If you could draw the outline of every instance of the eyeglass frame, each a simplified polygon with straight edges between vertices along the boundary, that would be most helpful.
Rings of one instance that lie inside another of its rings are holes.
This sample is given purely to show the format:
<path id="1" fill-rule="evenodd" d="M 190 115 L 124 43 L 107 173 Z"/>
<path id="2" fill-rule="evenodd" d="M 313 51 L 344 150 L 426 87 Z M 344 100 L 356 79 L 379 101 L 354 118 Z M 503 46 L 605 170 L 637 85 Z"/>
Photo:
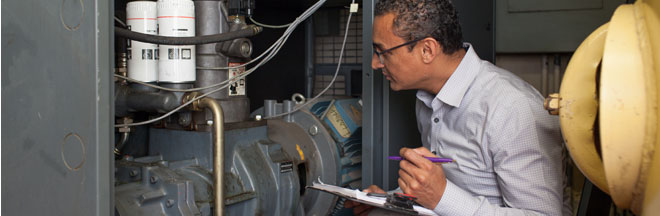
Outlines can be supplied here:
<path id="1" fill-rule="evenodd" d="M 420 41 L 428 37 L 423 37 L 421 38 L 415 39 L 393 47 L 380 52 L 377 51 L 375 46 L 374 48 L 373 46 L 373 51 L 374 53 L 378 58 L 381 64 L 385 64 L 384 62 L 383 55 L 394 50 L 404 46 L 412 44 Z"/>

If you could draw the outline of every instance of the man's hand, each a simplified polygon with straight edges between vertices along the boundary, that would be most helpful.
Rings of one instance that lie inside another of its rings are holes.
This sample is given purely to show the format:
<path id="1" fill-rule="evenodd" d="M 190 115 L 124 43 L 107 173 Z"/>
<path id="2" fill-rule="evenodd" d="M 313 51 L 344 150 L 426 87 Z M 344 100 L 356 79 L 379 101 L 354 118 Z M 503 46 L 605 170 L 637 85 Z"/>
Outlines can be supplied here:
<path id="1" fill-rule="evenodd" d="M 347 208 L 353 208 L 353 211 L 354 215 L 359 216 L 364 216 L 368 215 L 370 211 L 375 207 L 373 206 L 372 206 L 353 201 L 349 200 L 346 200 L 345 204 L 344 202 L 344 207 Z M 372 185 L 367 188 L 367 189 L 363 190 L 363 192 L 370 193 L 376 193 L 385 194 L 386 192 L 377 186 L 376 185 Z"/>
<path id="2" fill-rule="evenodd" d="M 400 166 L 398 183 L 403 192 L 417 197 L 417 202 L 423 206 L 430 209 L 434 209 L 437 204 L 441 199 L 445 189 L 447 182 L 442 166 L 439 163 L 435 164 L 423 157 L 438 157 L 425 148 L 421 147 L 416 149 L 404 148 L 400 149 L 400 155 L 406 160 L 401 160 Z"/>

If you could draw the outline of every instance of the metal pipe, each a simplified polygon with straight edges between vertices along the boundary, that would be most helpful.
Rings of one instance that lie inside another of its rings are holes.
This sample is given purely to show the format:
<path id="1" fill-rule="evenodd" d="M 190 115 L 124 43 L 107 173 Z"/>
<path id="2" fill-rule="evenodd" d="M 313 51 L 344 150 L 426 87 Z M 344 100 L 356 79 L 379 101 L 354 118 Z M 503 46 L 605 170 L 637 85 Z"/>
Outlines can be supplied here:
<path id="1" fill-rule="evenodd" d="M 225 56 L 233 57 L 238 58 L 249 58 L 252 53 L 252 44 L 250 39 L 244 38 L 240 38 L 229 41 L 226 41 L 218 43 L 215 46 L 216 53 L 219 53 Z"/>
<path id="2" fill-rule="evenodd" d="M 215 205 L 214 215 L 219 216 L 223 215 L 224 209 L 224 195 L 223 178 L 224 160 L 224 138 L 223 127 L 224 119 L 222 107 L 219 102 L 211 98 L 203 98 L 199 100 L 198 107 L 201 108 L 207 108 L 213 113 L 213 127 L 212 131 L 213 135 L 213 171 L 214 181 L 213 185 L 214 189 Z"/>
<path id="3" fill-rule="evenodd" d="M 200 36 L 226 33 L 230 30 L 227 22 L 226 15 L 223 15 L 221 8 L 223 4 L 221 1 L 195 1 L 195 5 L 196 27 L 195 26 L 196 35 Z M 199 67 L 227 67 L 229 59 L 225 56 L 217 53 L 215 49 L 216 43 L 210 44 L 201 44 L 196 46 L 196 65 Z M 224 81 L 228 79 L 227 70 L 219 70 L 197 69 L 195 87 L 207 86 Z M 206 96 L 215 99 L 225 99 L 229 97 L 226 88 Z M 201 93 L 206 93 L 214 89 L 201 90 Z"/>
<path id="4" fill-rule="evenodd" d="M 130 132 L 123 132 L 121 133 L 121 137 L 120 139 L 115 146 L 114 151 L 115 154 L 119 155 L 121 154 L 121 150 L 125 145 L 127 142 L 129 138 Z"/>
<path id="5" fill-rule="evenodd" d="M 131 112 L 143 111 L 155 113 L 165 113 L 179 106 L 181 102 L 175 93 L 162 91 L 158 92 L 152 92 L 136 90 L 130 87 L 121 85 L 115 85 L 115 115 L 120 117 L 127 116 Z"/>

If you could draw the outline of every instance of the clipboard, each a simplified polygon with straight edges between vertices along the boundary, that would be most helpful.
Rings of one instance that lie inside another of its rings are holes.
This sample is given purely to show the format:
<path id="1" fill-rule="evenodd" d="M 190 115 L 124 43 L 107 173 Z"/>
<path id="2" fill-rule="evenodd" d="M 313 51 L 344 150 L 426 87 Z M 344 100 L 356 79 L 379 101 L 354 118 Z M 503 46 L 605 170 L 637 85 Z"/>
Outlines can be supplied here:
<path id="1" fill-rule="evenodd" d="M 356 189 L 352 189 L 344 188 L 333 185 L 325 184 L 318 179 L 317 181 L 312 183 L 312 186 L 306 186 L 306 188 L 318 190 L 333 194 L 347 199 L 369 205 L 403 214 L 412 215 L 416 215 L 433 216 L 437 215 L 431 210 L 418 205 L 414 205 L 412 210 L 406 210 L 398 208 L 388 205 L 385 197 L 368 196 L 367 193 L 361 191 Z"/>

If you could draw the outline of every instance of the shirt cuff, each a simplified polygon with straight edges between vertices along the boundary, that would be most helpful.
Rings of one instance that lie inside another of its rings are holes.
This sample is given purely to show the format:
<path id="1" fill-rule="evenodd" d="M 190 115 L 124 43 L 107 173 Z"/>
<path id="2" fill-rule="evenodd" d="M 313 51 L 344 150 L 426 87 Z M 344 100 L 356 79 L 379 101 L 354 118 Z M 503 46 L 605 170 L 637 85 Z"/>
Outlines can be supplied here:
<path id="1" fill-rule="evenodd" d="M 436 206 L 433 211 L 440 215 L 450 215 L 454 216 L 463 215 L 473 215 L 479 207 L 480 202 L 479 199 L 473 196 L 468 192 L 457 186 L 447 179 L 446 187 L 441 199 Z"/>

